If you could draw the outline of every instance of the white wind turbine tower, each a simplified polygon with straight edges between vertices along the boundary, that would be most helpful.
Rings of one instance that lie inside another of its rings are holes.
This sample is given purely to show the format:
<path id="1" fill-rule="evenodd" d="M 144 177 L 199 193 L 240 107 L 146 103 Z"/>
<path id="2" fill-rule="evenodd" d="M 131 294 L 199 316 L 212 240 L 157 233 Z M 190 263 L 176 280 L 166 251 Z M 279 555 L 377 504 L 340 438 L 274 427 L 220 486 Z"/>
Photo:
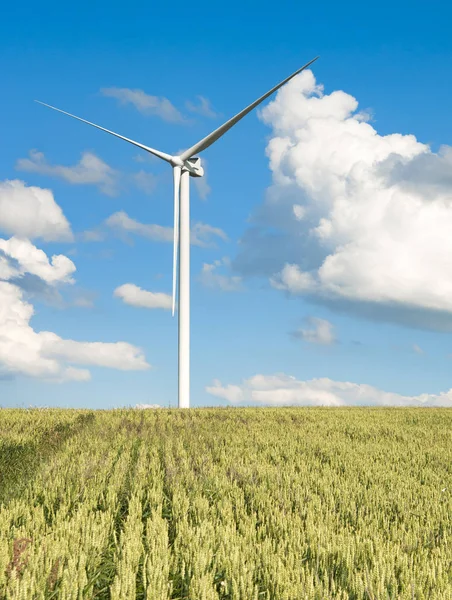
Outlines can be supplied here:
<path id="1" fill-rule="evenodd" d="M 176 296 L 176 278 L 177 256 L 178 246 L 180 251 L 178 313 L 178 408 L 189 408 L 190 404 L 189 368 L 190 364 L 190 226 L 189 199 L 189 177 L 202 177 L 204 173 L 201 163 L 201 159 L 195 155 L 206 149 L 222 136 L 241 119 L 286 83 L 313 63 L 319 57 L 316 57 L 271 89 L 266 93 L 197 143 L 179 155 L 173 156 L 139 143 L 81 118 L 39 101 L 37 102 L 102 130 L 136 146 L 166 161 L 173 167 L 174 187 L 174 230 L 173 263 L 172 314 L 174 316 Z"/>

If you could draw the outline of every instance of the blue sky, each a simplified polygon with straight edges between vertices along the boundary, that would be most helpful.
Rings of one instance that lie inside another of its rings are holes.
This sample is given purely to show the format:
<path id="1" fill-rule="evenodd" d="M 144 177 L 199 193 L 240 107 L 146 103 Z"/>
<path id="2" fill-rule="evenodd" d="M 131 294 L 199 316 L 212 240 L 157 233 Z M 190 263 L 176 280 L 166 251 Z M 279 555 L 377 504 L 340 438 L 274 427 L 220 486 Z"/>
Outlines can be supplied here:
<path id="1" fill-rule="evenodd" d="M 445 3 L 381 2 L 376 5 L 324 3 L 312 7 L 289 2 L 214 4 L 200 1 L 179 15 L 169 3 L 127 3 L 127 10 L 102 2 L 66 7 L 49 2 L 4 8 L 0 28 L 0 71 L 2 75 L 0 176 L 0 405 L 107 408 L 140 404 L 177 405 L 177 320 L 168 309 L 133 306 L 142 292 L 171 294 L 172 244 L 172 196 L 170 168 L 132 146 L 33 102 L 37 98 L 168 153 L 190 146 L 314 56 L 320 55 L 311 72 L 302 74 L 202 154 L 208 177 L 200 187 L 191 185 L 191 218 L 195 239 L 191 252 L 191 406 L 345 404 L 452 406 L 452 302 L 452 250 L 448 225 L 452 223 L 452 120 L 450 115 L 452 42 L 449 30 L 450 12 Z"/>

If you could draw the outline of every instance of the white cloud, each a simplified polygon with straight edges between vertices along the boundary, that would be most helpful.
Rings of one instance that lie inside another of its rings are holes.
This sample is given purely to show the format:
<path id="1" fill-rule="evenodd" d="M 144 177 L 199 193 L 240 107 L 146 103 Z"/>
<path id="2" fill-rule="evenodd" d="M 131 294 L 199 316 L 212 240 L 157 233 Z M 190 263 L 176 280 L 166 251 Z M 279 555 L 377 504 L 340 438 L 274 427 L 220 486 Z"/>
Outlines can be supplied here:
<path id="1" fill-rule="evenodd" d="M 114 296 L 122 299 L 125 303 L 136 307 L 149 308 L 161 308 L 169 310 L 172 308 L 172 299 L 171 295 L 163 293 L 156 293 L 144 290 L 133 284 L 127 283 L 120 286 L 114 290 Z"/>
<path id="2" fill-rule="evenodd" d="M 183 116 L 167 98 L 154 96 L 147 94 L 144 91 L 137 89 L 120 88 L 113 87 L 109 88 L 103 88 L 99 91 L 106 97 L 111 97 L 117 99 L 121 105 L 132 104 L 141 114 L 157 116 L 166 121 L 176 123 L 185 121 Z"/>
<path id="3" fill-rule="evenodd" d="M 134 408 L 137 409 L 157 409 L 162 408 L 160 405 L 156 404 L 136 404 Z"/>
<path id="4" fill-rule="evenodd" d="M 271 285 L 277 289 L 286 290 L 293 294 L 301 294 L 305 292 L 317 290 L 318 286 L 312 274 L 307 272 L 302 272 L 298 266 L 294 264 L 286 264 L 283 268 L 281 272 L 270 279 Z"/>
<path id="5" fill-rule="evenodd" d="M 306 213 L 306 210 L 302 205 L 298 204 L 293 204 L 293 211 L 295 218 L 299 221 L 303 220 L 304 217 Z"/>
<path id="6" fill-rule="evenodd" d="M 246 380 L 240 385 L 231 385 L 223 386 L 219 380 L 214 380 L 212 386 L 206 386 L 206 391 L 211 395 L 225 399 L 234 404 L 242 402 L 250 402 L 256 404 L 274 406 L 410 406 L 452 407 L 452 389 L 438 394 L 421 394 L 417 396 L 405 396 L 395 393 L 383 391 L 369 385 L 335 381 L 328 378 L 313 379 L 306 381 L 301 381 L 282 372 L 271 376 L 256 375 Z"/>
<path id="7" fill-rule="evenodd" d="M 87 293 L 76 296 L 73 302 L 73 305 L 82 308 L 93 308 L 94 306 L 94 301 L 92 295 L 93 294 L 85 294 Z"/>
<path id="8" fill-rule="evenodd" d="M 155 190 L 157 184 L 157 180 L 156 176 L 143 170 L 141 170 L 136 173 L 132 175 L 132 180 L 137 187 L 148 195 L 152 194 Z"/>
<path id="9" fill-rule="evenodd" d="M 70 259 L 63 255 L 53 255 L 50 262 L 45 252 L 35 247 L 29 240 L 13 237 L 8 240 L 0 239 L 0 278 L 6 280 L 21 277 L 27 273 L 35 275 L 48 284 L 53 285 L 59 283 L 75 283 L 71 275 L 75 272 L 76 268 L 74 264 Z"/>
<path id="10" fill-rule="evenodd" d="M 64 339 L 52 332 L 46 331 L 36 332 L 30 324 L 34 311 L 33 306 L 24 299 L 24 289 L 42 291 L 44 286 L 54 290 L 56 285 L 74 283 L 72 276 L 76 269 L 74 263 L 64 255 L 55 255 L 49 260 L 46 254 L 34 246 L 29 240 L 14 238 L 8 240 L 0 239 L 0 373 L 21 374 L 57 382 L 70 380 L 77 381 L 86 381 L 90 379 L 90 372 L 85 369 L 74 368 L 72 364 L 101 366 L 123 370 L 140 370 L 150 368 L 141 350 L 125 342 L 108 343 L 96 342 L 82 342 Z M 34 276 L 33 285 L 23 285 L 26 275 Z"/>
<path id="11" fill-rule="evenodd" d="M 218 237 L 224 241 L 228 241 L 228 237 L 226 233 L 220 228 L 216 228 L 210 225 L 202 223 L 195 223 L 191 229 L 191 243 L 198 246 L 205 247 L 216 247 L 214 243 L 210 240 L 214 236 Z"/>
<path id="12" fill-rule="evenodd" d="M 232 385 L 223 386 L 219 380 L 215 379 L 213 382 L 213 386 L 206 386 L 206 392 L 217 397 L 225 399 L 234 404 L 242 401 L 245 399 L 245 395 L 244 391 L 240 386 Z"/>
<path id="13" fill-rule="evenodd" d="M 334 326 L 327 320 L 314 317 L 310 317 L 308 320 L 313 327 L 310 329 L 299 329 L 292 334 L 294 337 L 313 343 L 324 345 L 332 345 L 336 340 L 333 330 Z"/>
<path id="14" fill-rule="evenodd" d="M 416 352 L 418 354 L 424 354 L 424 352 L 418 345 L 414 344 L 413 347 L 414 352 Z"/>
<path id="15" fill-rule="evenodd" d="M 444 147 L 435 154 L 427 144 L 419 143 L 413 135 L 380 135 L 358 110 L 357 99 L 342 91 L 325 94 L 310 71 L 305 71 L 281 89 L 274 100 L 259 113 L 263 121 L 272 128 L 272 136 L 266 150 L 274 179 L 265 203 L 256 214 L 257 230 L 248 232 L 234 265 L 242 273 L 262 272 L 262 257 L 275 267 L 271 284 L 290 293 L 317 297 L 333 306 L 333 302 L 369 304 L 386 316 L 391 308 L 452 312 L 452 148 Z M 279 262 L 266 251 L 272 236 L 267 230 L 273 227 L 282 232 L 283 242 L 278 237 L 272 246 Z M 245 259 L 246 254 L 251 255 L 253 265 Z"/>
<path id="16" fill-rule="evenodd" d="M 149 368 L 141 350 L 125 342 L 110 343 L 90 342 L 79 342 L 72 340 L 64 340 L 54 333 L 46 331 L 36 332 L 30 324 L 34 311 L 33 306 L 23 299 L 23 292 L 16 286 L 8 282 L 0 282 L 0 367 L 9 373 L 26 375 L 56 382 L 68 381 L 86 381 L 90 379 L 90 370 L 76 368 L 67 363 L 102 366 L 124 370 L 140 370 Z"/>
<path id="17" fill-rule="evenodd" d="M 101 159 L 91 152 L 86 152 L 82 153 L 81 159 L 76 165 L 72 166 L 52 165 L 48 163 L 43 153 L 35 150 L 31 150 L 29 159 L 19 159 L 16 164 L 16 169 L 46 175 L 59 177 L 72 184 L 80 185 L 89 184 L 96 185 L 100 191 L 107 195 L 112 196 L 116 195 L 118 191 L 117 186 L 118 178 L 119 174 Z"/>
<path id="18" fill-rule="evenodd" d="M 22 180 L 7 180 L 0 183 L 0 229 L 8 234 L 31 239 L 41 238 L 47 241 L 74 241 L 70 226 L 61 209 L 56 203 L 51 190 L 26 185 Z"/>
<path id="19" fill-rule="evenodd" d="M 82 241 L 89 242 L 99 242 L 104 241 L 105 237 L 105 233 L 99 230 L 93 229 L 95 230 L 87 230 L 83 232 L 82 231 L 79 235 Z"/>
<path id="20" fill-rule="evenodd" d="M 195 178 L 195 186 L 197 190 L 199 196 L 201 200 L 206 200 L 211 191 L 211 188 L 208 182 L 206 171 L 203 177 L 201 177 Z"/>
<path id="21" fill-rule="evenodd" d="M 190 101 L 186 101 L 186 108 L 190 111 L 198 114 L 205 117 L 212 118 L 216 118 L 220 115 L 213 109 L 210 100 L 200 95 L 196 96 L 198 103 L 194 103 Z"/>
<path id="22" fill-rule="evenodd" d="M 65 340 L 53 333 L 49 332 L 41 332 L 40 334 L 42 341 L 42 352 L 45 356 L 57 358 L 71 363 L 105 367 L 126 371 L 133 370 L 141 370 L 149 368 L 141 349 L 134 346 L 126 342 L 105 343 L 101 342 L 80 342 L 72 340 Z"/>
<path id="23" fill-rule="evenodd" d="M 124 234 L 131 233 L 145 237 L 154 241 L 167 242 L 173 242 L 173 227 L 168 227 L 152 224 L 143 224 L 130 217 L 123 211 L 118 211 L 106 219 L 105 225 L 120 234 Z M 213 227 L 207 224 L 197 223 L 191 227 L 191 244 L 203 247 L 215 247 L 211 239 L 214 235 L 226 241 L 228 240 L 226 233 L 219 228 Z"/>
<path id="24" fill-rule="evenodd" d="M 202 269 L 201 273 L 198 278 L 203 285 L 207 287 L 220 289 L 224 291 L 237 291 L 241 288 L 242 278 L 238 276 L 223 275 L 217 272 L 217 269 L 223 266 L 230 267 L 230 260 L 226 257 L 224 257 L 220 260 L 216 260 L 213 264 L 204 263 Z"/>
<path id="25" fill-rule="evenodd" d="M 161 163 L 161 159 L 156 156 L 146 152 L 143 152 L 139 154 L 136 154 L 133 158 L 134 161 L 140 163 L 162 164 Z"/>
<path id="26" fill-rule="evenodd" d="M 201 200 L 206 200 L 211 191 L 211 188 L 208 182 L 208 163 L 207 161 L 203 156 L 202 161 L 202 166 L 204 170 L 204 174 L 203 177 L 197 177 L 193 178 L 196 189 L 199 196 Z"/>
<path id="27" fill-rule="evenodd" d="M 123 211 L 118 211 L 106 219 L 105 224 L 118 232 L 131 233 L 143 236 L 154 241 L 173 242 L 173 228 L 150 224 L 149 225 L 143 224 L 131 218 Z"/>

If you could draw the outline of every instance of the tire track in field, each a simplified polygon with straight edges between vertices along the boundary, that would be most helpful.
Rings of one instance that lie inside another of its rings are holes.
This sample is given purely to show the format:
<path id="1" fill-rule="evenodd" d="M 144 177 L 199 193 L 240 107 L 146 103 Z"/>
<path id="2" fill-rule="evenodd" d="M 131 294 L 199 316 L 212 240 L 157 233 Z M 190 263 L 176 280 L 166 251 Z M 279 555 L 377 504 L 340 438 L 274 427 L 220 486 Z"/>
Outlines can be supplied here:
<path id="1" fill-rule="evenodd" d="M 0 444 L 0 505 L 6 503 L 19 496 L 35 477 L 39 470 L 41 465 L 61 450 L 64 444 L 71 438 L 93 424 L 95 419 L 95 413 L 81 414 L 71 423 L 59 423 L 45 431 L 37 441 L 20 444 Z"/>

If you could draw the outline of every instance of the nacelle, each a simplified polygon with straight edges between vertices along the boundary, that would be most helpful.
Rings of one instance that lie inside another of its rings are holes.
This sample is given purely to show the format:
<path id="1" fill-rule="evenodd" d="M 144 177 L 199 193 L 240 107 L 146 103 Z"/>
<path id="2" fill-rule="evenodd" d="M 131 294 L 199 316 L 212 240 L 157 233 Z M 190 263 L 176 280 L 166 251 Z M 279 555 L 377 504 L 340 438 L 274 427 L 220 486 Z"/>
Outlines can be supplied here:
<path id="1" fill-rule="evenodd" d="M 189 172 L 191 177 L 202 177 L 204 174 L 204 170 L 201 164 L 201 159 L 198 157 L 192 157 L 184 161 L 184 166 Z"/>

